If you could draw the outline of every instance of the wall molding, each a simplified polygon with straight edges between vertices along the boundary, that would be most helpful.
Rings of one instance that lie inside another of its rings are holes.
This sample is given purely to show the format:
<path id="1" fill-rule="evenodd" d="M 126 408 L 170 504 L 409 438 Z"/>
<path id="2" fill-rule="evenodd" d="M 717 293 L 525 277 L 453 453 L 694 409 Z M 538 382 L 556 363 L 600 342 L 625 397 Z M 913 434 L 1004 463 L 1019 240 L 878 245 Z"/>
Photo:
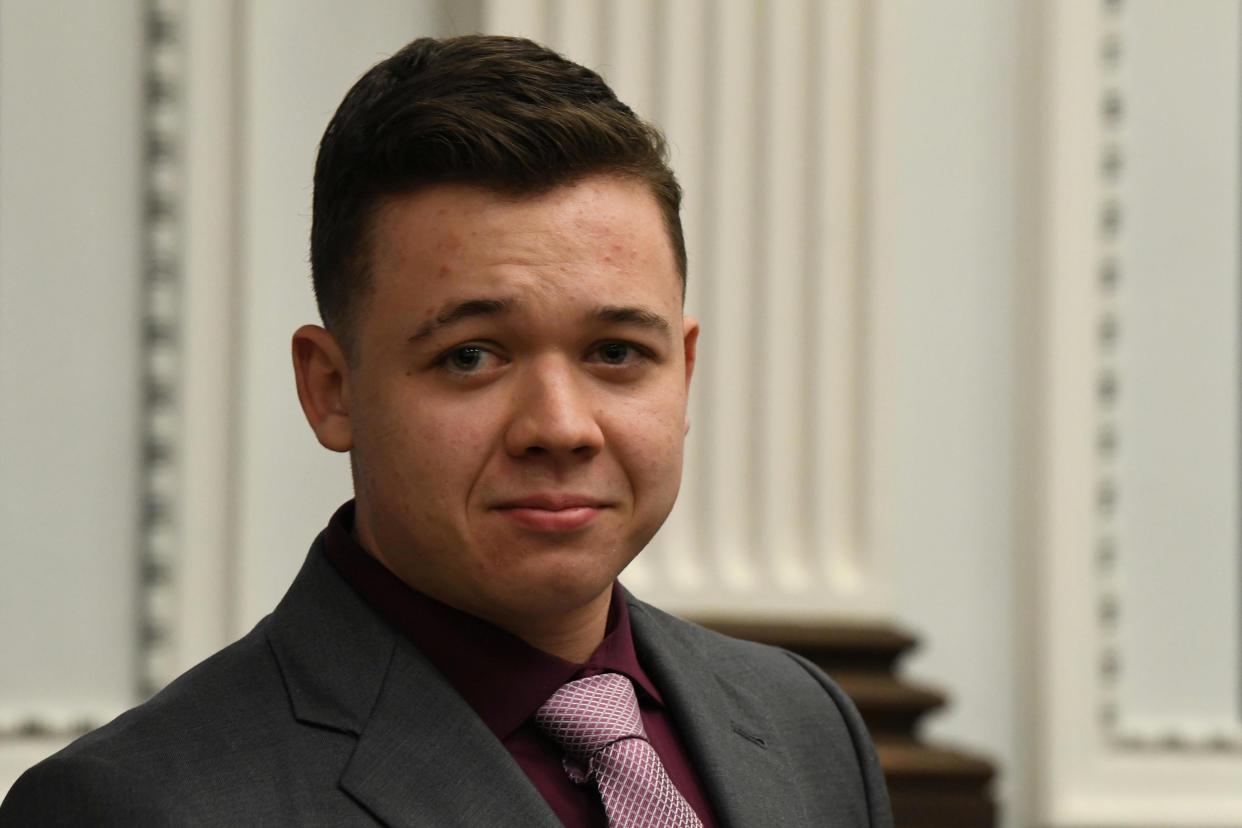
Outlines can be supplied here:
<path id="1" fill-rule="evenodd" d="M 1094 518 L 1095 623 L 1097 627 L 1098 715 L 1103 737 L 1111 749 L 1124 753 L 1242 753 L 1242 721 L 1233 728 L 1199 728 L 1177 725 L 1141 730 L 1128 719 L 1121 700 L 1125 667 L 1121 639 L 1126 611 L 1123 605 L 1121 575 L 1126 553 L 1119 540 L 1118 519 L 1124 506 L 1118 469 L 1124 440 L 1119 423 L 1119 401 L 1126 385 L 1119 358 L 1122 321 L 1120 302 L 1125 286 L 1123 255 L 1126 213 L 1121 193 L 1126 167 L 1127 91 L 1122 64 L 1128 57 L 1124 33 L 1125 4 L 1120 0 L 1101 0 L 1098 49 L 1099 80 L 1098 177 L 1096 286 L 1094 416 L 1095 483 L 1091 508 Z"/>
<path id="2" fill-rule="evenodd" d="M 141 10 L 139 41 L 143 50 L 141 88 L 143 119 L 141 157 L 141 247 L 139 347 L 139 490 L 135 492 L 134 511 L 137 526 L 135 575 L 138 618 L 135 628 L 134 702 L 148 697 L 176 676 L 175 585 L 177 551 L 180 389 L 181 292 L 182 268 L 180 223 L 183 203 L 181 185 L 181 121 L 184 26 L 182 0 L 145 0 Z M 0 743 L 7 746 L 31 740 L 76 738 L 115 718 L 123 709 L 76 707 L 68 708 L 14 708 L 0 711 Z"/>
<path id="3" fill-rule="evenodd" d="M 1120 22 L 1121 6 L 1117 3 L 1103 3 L 1102 10 L 1099 63 L 1100 67 L 1099 159 L 1100 191 L 1097 212 L 1099 247 L 1096 272 L 1098 300 L 1096 342 L 1095 450 L 1097 463 L 1094 505 L 1097 620 L 1100 645 L 1098 664 L 1103 698 L 1099 701 L 1101 722 L 1106 729 L 1117 727 L 1117 690 L 1120 659 L 1117 631 L 1120 611 L 1117 578 L 1117 540 L 1115 536 L 1118 489 L 1116 466 L 1118 444 L 1116 408 L 1119 381 L 1116 354 L 1119 325 L 1117 303 L 1119 268 L 1117 245 L 1122 215 L 1117 191 L 1123 161 L 1121 126 L 1124 109 L 1118 78 L 1122 49 Z"/>
<path id="4" fill-rule="evenodd" d="M 1143 581 L 1145 549 L 1135 542 L 1141 506 L 1160 494 L 1130 475 L 1177 449 L 1177 434 L 1157 445 L 1146 439 L 1160 424 L 1134 418 L 1127 404 L 1158 396 L 1133 356 L 1157 347 L 1158 303 L 1168 295 L 1136 292 L 1170 284 L 1151 280 L 1178 261 L 1177 239 L 1134 235 L 1172 209 L 1182 216 L 1218 157 L 1227 152 L 1221 119 L 1212 121 L 1211 155 L 1195 168 L 1161 167 L 1159 176 L 1139 164 L 1163 146 L 1154 133 L 1165 103 L 1184 103 L 1189 114 L 1221 105 L 1215 98 L 1189 98 L 1174 84 L 1155 91 L 1146 85 L 1166 71 L 1181 84 L 1237 59 L 1219 20 L 1237 18 L 1232 6 L 1205 6 L 1175 18 L 1182 26 L 1162 40 L 1161 14 L 1180 14 L 1154 4 L 1056 0 L 1040 7 L 1034 138 L 1039 142 L 1038 182 L 1027 194 L 1034 204 L 1033 347 L 1030 366 L 1033 374 L 1029 567 L 1032 584 L 1028 620 L 1031 637 L 1023 679 L 1029 693 L 1031 758 L 1030 823 L 1051 826 L 1236 826 L 1242 818 L 1242 799 L 1237 786 L 1242 760 L 1230 727 L 1233 714 L 1215 707 L 1196 720 L 1192 706 L 1159 707 L 1164 685 L 1133 683 L 1157 675 L 1159 653 L 1136 652 L 1137 634 L 1175 608 Z M 1199 61 L 1166 68 L 1147 50 L 1156 44 L 1186 50 L 1208 35 Z M 1168 152 L 1188 153 L 1193 124 L 1173 123 Z M 1180 176 L 1188 185 L 1162 203 L 1139 200 L 1160 195 L 1153 187 Z M 1222 218 L 1204 232 L 1215 238 L 1229 232 Z M 1219 269 L 1223 246 L 1203 260 Z M 1135 259 L 1130 251 L 1166 255 L 1160 260 Z M 1172 360 L 1157 367 L 1170 372 L 1180 364 Z M 1224 369 L 1206 375 L 1216 384 Z M 1185 314 L 1169 319 L 1184 327 Z"/>
<path id="5" fill-rule="evenodd" d="M 176 676 L 174 601 L 176 584 L 180 518 L 178 477 L 181 463 L 182 331 L 184 276 L 182 248 L 183 182 L 182 112 L 185 23 L 181 0 L 146 0 L 144 34 L 145 45 L 144 180 L 142 304 L 142 441 L 139 552 L 139 620 L 137 693 L 145 699 Z"/>

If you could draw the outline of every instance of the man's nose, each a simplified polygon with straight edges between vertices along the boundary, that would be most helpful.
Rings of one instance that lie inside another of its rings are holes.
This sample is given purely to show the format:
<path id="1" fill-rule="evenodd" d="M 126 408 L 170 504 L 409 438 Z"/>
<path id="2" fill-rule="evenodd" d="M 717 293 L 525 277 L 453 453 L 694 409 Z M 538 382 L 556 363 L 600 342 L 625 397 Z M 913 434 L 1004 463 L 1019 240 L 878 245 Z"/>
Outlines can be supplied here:
<path id="1" fill-rule="evenodd" d="M 548 357 L 526 365 L 514 390 L 513 414 L 505 436 L 506 450 L 513 457 L 547 456 L 559 458 L 589 458 L 598 453 L 603 446 L 603 434 L 597 419 L 595 401 L 590 393 L 589 379 L 579 375 L 568 361 L 557 357 Z"/>

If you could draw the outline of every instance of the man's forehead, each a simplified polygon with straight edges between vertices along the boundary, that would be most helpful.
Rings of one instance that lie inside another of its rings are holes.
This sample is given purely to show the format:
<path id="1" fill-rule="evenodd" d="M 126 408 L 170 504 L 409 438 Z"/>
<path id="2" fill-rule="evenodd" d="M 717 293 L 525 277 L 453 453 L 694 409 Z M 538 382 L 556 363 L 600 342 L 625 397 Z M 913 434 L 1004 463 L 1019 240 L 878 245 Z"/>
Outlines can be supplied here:
<path id="1" fill-rule="evenodd" d="M 502 242 L 514 247 L 554 243 L 566 246 L 577 246 L 599 238 L 611 242 L 619 253 L 628 252 L 667 252 L 672 258 L 672 249 L 659 204 L 645 182 L 629 177 L 609 175 L 591 177 L 533 193 L 514 193 L 471 184 L 441 184 L 387 197 L 379 206 L 374 226 L 383 241 L 433 247 L 448 253 L 475 252 Z"/>
<path id="2" fill-rule="evenodd" d="M 373 231 L 373 271 L 379 281 L 401 282 L 413 277 L 429 282 L 437 302 L 443 300 L 442 290 L 473 282 L 477 287 L 527 279 L 529 289 L 539 291 L 542 276 L 555 269 L 614 274 L 622 305 L 628 288 L 641 291 L 656 287 L 663 293 L 666 284 L 680 305 L 681 283 L 672 246 L 659 206 L 644 183 L 625 178 L 607 177 L 587 180 L 535 195 L 517 196 L 470 185 L 440 185 L 403 196 L 390 197 L 382 206 Z M 656 273 L 658 282 L 641 278 Z"/>

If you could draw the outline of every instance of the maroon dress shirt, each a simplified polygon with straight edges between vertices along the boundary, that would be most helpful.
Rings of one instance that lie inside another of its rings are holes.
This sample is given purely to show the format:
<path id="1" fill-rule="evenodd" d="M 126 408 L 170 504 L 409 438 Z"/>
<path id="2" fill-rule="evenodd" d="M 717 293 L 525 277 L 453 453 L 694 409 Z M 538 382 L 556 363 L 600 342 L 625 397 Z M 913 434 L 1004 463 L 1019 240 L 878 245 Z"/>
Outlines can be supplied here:
<path id="1" fill-rule="evenodd" d="M 647 735 L 673 783 L 707 828 L 717 825 L 702 786 L 658 690 L 638 662 L 632 638 L 628 609 L 615 582 L 604 639 L 585 664 L 572 663 L 536 648 L 495 625 L 441 603 L 409 587 L 362 548 L 353 537 L 354 503 L 350 500 L 335 513 L 324 535 L 327 557 L 354 590 L 421 651 L 471 707 L 513 757 L 565 826 L 607 826 L 606 816 L 594 783 L 579 785 L 572 782 L 562 767 L 562 750 L 539 730 L 532 719 L 536 711 L 560 686 L 569 681 L 604 672 L 622 673 L 633 681 Z"/>

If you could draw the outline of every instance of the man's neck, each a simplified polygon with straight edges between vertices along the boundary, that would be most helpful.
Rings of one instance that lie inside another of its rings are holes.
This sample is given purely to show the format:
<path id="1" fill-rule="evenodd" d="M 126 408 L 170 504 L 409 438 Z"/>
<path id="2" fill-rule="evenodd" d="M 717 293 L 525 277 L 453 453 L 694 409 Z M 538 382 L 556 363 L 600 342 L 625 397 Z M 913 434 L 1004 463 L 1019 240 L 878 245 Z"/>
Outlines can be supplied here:
<path id="1" fill-rule="evenodd" d="M 524 620 L 487 619 L 536 648 L 570 662 L 581 664 L 587 661 L 604 640 L 613 590 L 609 588 L 584 606 L 564 615 Z"/>

